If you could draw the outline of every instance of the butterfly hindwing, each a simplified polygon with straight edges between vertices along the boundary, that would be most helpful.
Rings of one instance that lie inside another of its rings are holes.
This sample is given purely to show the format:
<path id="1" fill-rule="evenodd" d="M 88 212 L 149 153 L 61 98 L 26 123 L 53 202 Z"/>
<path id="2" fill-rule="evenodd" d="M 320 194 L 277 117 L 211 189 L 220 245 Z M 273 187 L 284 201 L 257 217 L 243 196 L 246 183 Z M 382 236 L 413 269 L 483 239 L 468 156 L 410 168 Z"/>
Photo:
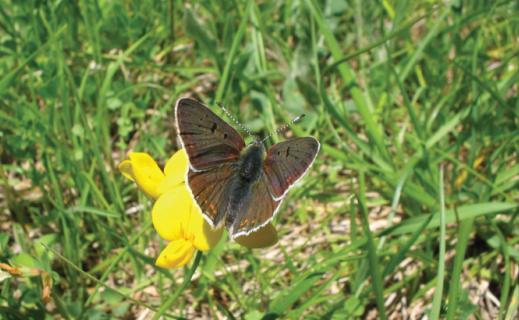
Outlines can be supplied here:
<path id="1" fill-rule="evenodd" d="M 266 175 L 263 173 L 259 180 L 252 185 L 249 195 L 246 200 L 242 202 L 234 221 L 229 230 L 232 238 L 250 234 L 252 232 L 262 227 L 273 219 L 282 200 L 274 200 L 269 192 L 268 179 Z"/>
<path id="2" fill-rule="evenodd" d="M 188 184 L 192 194 L 204 216 L 210 221 L 213 227 L 220 225 L 228 211 L 232 180 L 235 176 L 237 169 L 236 164 L 221 164 L 205 171 L 198 171 L 188 170 Z"/>
<path id="3" fill-rule="evenodd" d="M 271 147 L 268 151 L 263 167 L 268 180 L 269 189 L 275 200 L 281 199 L 292 185 L 298 181 L 306 172 L 313 162 L 319 150 L 320 144 L 314 137 L 304 137 L 302 138 L 295 138 L 278 143 Z"/>
<path id="4" fill-rule="evenodd" d="M 178 101 L 176 107 L 176 114 L 177 128 L 184 147 L 189 157 L 191 168 L 196 171 L 205 170 L 220 164 L 238 160 L 241 152 L 245 145 L 244 140 L 237 131 L 225 122 L 207 107 L 200 103 L 191 99 L 185 98 Z"/>

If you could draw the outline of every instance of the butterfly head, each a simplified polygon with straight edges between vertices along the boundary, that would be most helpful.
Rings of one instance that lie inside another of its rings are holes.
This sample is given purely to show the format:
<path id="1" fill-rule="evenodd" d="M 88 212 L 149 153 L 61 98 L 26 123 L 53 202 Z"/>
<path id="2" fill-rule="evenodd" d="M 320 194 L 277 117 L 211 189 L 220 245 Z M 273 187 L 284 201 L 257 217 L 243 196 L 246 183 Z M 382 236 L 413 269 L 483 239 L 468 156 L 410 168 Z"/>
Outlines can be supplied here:
<path id="1" fill-rule="evenodd" d="M 265 153 L 265 149 L 264 142 L 261 140 L 254 140 L 249 143 L 246 149 L 247 150 L 246 153 L 254 153 L 259 155 L 263 155 Z"/>
<path id="2" fill-rule="evenodd" d="M 259 146 L 263 147 L 264 145 L 264 144 L 263 140 L 254 140 L 250 142 L 249 145 L 250 146 L 254 146 L 259 147 Z"/>

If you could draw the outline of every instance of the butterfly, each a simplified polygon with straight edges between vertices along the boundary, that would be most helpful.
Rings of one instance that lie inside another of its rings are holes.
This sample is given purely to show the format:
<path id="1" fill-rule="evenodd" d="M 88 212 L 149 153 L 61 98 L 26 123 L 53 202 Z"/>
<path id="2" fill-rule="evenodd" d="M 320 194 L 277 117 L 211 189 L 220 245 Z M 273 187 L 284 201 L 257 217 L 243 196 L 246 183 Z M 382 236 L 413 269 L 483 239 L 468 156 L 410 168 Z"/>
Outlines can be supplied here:
<path id="1" fill-rule="evenodd" d="M 263 141 L 256 140 L 247 145 L 239 133 L 206 106 L 195 100 L 187 98 L 178 99 L 175 107 L 176 127 L 183 147 L 188 155 L 189 167 L 187 174 L 187 186 L 204 217 L 214 229 L 225 225 L 232 239 L 247 235 L 263 227 L 273 219 L 277 212 L 283 199 L 291 187 L 305 175 L 317 156 L 320 146 L 318 140 L 312 137 L 293 138 L 276 144 L 266 151 Z"/>

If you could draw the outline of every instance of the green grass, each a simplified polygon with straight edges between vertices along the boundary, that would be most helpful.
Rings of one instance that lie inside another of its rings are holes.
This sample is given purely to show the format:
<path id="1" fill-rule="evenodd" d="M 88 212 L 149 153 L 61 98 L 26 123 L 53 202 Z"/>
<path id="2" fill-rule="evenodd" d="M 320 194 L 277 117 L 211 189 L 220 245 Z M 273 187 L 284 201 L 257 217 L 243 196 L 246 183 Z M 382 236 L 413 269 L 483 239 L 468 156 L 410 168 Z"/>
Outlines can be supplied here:
<path id="1" fill-rule="evenodd" d="M 383 1 L 379 2 L 296 0 L 283 2 L 208 1 L 186 4 L 178 0 L 159 1 L 8 1 L 0 7 L 0 263 L 0 319 L 45 318 L 86 319 L 140 317 L 269 319 L 280 318 L 346 319 L 351 318 L 395 318 L 403 314 L 439 318 L 517 318 L 519 250 L 519 85 L 519 7 L 516 2 Z M 275 221 L 281 242 L 268 249 L 250 250 L 226 239 L 206 255 L 198 255 L 185 270 L 164 270 L 154 266 L 154 261 L 165 244 L 151 228 L 151 202 L 117 172 L 116 166 L 130 150 L 148 152 L 162 163 L 179 147 L 175 134 L 172 105 L 180 96 L 192 96 L 214 107 L 221 102 L 248 127 L 263 136 L 303 112 L 308 116 L 291 130 L 296 136 L 316 135 L 323 148 L 304 182 L 290 193 Z M 18 268 L 22 275 L 16 276 L 7 266 Z"/>

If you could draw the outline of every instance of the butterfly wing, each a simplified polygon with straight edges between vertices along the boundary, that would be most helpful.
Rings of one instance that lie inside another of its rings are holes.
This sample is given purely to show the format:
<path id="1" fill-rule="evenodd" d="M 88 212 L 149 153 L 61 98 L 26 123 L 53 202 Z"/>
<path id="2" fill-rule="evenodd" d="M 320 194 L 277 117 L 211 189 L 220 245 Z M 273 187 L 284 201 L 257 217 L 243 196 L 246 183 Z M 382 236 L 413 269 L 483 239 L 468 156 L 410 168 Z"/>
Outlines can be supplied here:
<path id="1" fill-rule="evenodd" d="M 245 198 L 243 200 L 233 223 L 229 229 L 230 234 L 233 239 L 242 236 L 247 235 L 255 231 L 264 226 L 273 219 L 277 211 L 282 200 L 274 200 L 269 192 L 268 179 L 266 175 L 263 173 L 259 180 L 252 185 L 249 195 Z"/>
<path id="2" fill-rule="evenodd" d="M 188 170 L 188 184 L 193 197 L 200 208 L 201 212 L 213 227 L 218 227 L 223 220 L 228 210 L 232 180 L 236 175 L 238 169 L 236 164 L 232 163 L 215 166 L 205 171 L 198 171 Z"/>
<path id="3" fill-rule="evenodd" d="M 205 170 L 223 163 L 238 160 L 241 151 L 245 145 L 244 140 L 237 131 L 225 122 L 207 107 L 200 103 L 192 99 L 185 98 L 178 100 L 176 107 L 176 122 L 178 131 L 183 145 L 188 155 L 191 168 L 196 171 Z"/>
<path id="4" fill-rule="evenodd" d="M 264 163 L 264 170 L 268 179 L 269 189 L 275 201 L 283 198 L 291 186 L 295 184 L 307 171 L 315 159 L 320 147 L 319 141 L 312 137 L 305 137 L 301 138 L 296 138 L 284 141 L 273 146 L 268 150 L 266 159 Z"/>

